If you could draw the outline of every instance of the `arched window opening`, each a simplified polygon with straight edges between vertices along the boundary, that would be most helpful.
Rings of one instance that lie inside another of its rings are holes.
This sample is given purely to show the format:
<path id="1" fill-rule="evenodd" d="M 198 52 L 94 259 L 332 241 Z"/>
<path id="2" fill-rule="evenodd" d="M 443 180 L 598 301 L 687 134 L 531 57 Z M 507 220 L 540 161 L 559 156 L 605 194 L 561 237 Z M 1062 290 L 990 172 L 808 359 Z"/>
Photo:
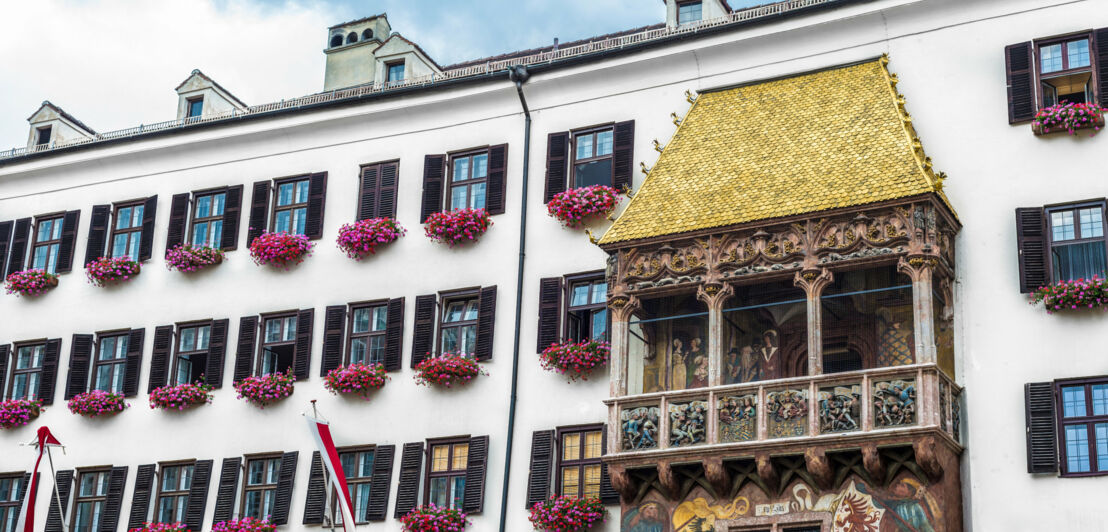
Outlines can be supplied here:
<path id="1" fill-rule="evenodd" d="M 374 38 L 374 33 L 372 29 L 367 29 L 363 31 L 362 36 L 362 40 L 370 40 Z"/>
<path id="2" fill-rule="evenodd" d="M 337 47 L 343 44 L 343 35 L 333 35 L 330 41 L 330 47 Z"/>
<path id="3" fill-rule="evenodd" d="M 356 32 L 351 32 L 347 35 L 346 39 L 346 43 L 348 44 L 352 44 L 357 42 L 358 41 L 358 37 Z"/>

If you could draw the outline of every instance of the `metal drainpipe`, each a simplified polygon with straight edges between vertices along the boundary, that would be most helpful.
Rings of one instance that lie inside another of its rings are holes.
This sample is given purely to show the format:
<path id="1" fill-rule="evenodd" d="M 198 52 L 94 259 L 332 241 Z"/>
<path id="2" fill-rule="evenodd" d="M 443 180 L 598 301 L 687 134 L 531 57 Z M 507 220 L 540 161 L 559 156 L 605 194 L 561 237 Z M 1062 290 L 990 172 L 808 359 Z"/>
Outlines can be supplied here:
<path id="1" fill-rule="evenodd" d="M 532 118 L 522 88 L 530 75 L 524 66 L 518 65 L 509 70 L 509 79 L 514 82 L 525 117 L 523 173 L 521 192 L 522 203 L 521 210 L 516 290 L 514 334 L 511 386 L 507 431 L 507 436 L 499 526 L 499 532 L 506 532 L 506 519 L 513 444 L 518 380 L 518 367 L 520 352 L 520 330 L 522 310 L 522 298 L 527 219 L 527 214 L 531 128 Z"/>

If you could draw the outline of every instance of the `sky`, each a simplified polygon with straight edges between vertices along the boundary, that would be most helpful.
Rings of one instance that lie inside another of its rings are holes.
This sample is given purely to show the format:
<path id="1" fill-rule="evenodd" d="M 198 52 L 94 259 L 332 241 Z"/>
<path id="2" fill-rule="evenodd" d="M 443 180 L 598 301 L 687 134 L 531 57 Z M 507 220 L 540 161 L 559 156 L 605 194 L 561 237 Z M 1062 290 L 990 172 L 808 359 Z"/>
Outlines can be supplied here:
<path id="1" fill-rule="evenodd" d="M 198 68 L 250 105 L 307 95 L 322 90 L 328 26 L 387 11 L 392 29 L 417 43 L 441 65 L 550 44 L 556 36 L 563 42 L 661 22 L 665 14 L 662 0 L 35 0 L 10 3 L 0 22 L 0 150 L 26 145 L 29 126 L 26 119 L 47 99 L 100 133 L 175 118 L 177 98 L 174 88 Z M 740 7 L 742 0 L 732 0 L 731 7 Z"/>

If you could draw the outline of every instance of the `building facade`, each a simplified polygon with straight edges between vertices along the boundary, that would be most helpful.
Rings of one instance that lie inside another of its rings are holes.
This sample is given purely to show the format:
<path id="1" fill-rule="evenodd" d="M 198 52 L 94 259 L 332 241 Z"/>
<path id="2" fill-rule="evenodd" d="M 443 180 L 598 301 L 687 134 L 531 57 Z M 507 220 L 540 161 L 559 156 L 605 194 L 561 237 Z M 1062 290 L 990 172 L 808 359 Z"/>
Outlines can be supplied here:
<path id="1" fill-rule="evenodd" d="M 670 2 L 658 26 L 443 67 L 394 31 L 382 14 L 327 29 L 325 92 L 279 103 L 248 105 L 198 70 L 180 84 L 176 120 L 101 134 L 49 101 L 32 116 L 28 146 L 0 152 L 0 267 L 6 275 L 37 268 L 57 275 L 58 285 L 38 297 L 6 296 L 0 308 L 0 381 L 4 400 L 36 399 L 44 408 L 28 425 L 0 430 L 0 527 L 12 527 L 34 454 L 22 446 L 44 424 L 67 446 L 38 488 L 38 529 L 111 532 L 147 521 L 182 521 L 198 531 L 230 518 L 268 515 L 285 530 L 332 528 L 334 503 L 301 415 L 316 410 L 333 425 L 361 530 L 401 530 L 400 515 L 432 501 L 468 512 L 471 530 L 530 530 L 527 507 L 552 495 L 599 497 L 611 515 L 597 530 L 636 532 L 1103 529 L 1094 512 L 1108 468 L 1108 379 L 1093 347 L 1108 340 L 1098 309 L 1047 309 L 1026 299 L 1039 286 L 1101 274 L 1106 267 L 1102 136 L 1032 127 L 1035 113 L 1061 102 L 1108 102 L 1108 4 L 1103 1 L 794 0 L 741 10 L 722 1 Z M 597 183 L 629 193 L 612 215 L 569 229 L 547 214 L 547 204 L 559 193 Z M 553 342 L 591 339 L 611 341 L 611 360 L 586 381 L 543 369 L 537 353 Z M 476 241 L 449 247 L 423 235 L 427 217 L 459 208 L 483 208 L 492 224 Z M 335 244 L 345 223 L 392 217 L 408 234 L 355 261 Z M 415 365 L 454 351 L 478 362 L 485 373 L 455 388 L 417 385 Z M 284 268 L 254 264 L 250 244 L 267 231 L 299 234 L 315 248 L 303 262 Z M 381 364 L 390 381 L 365 398 L 333 395 L 324 385 L 328 370 L 355 362 Z M 197 380 L 213 387 L 211 404 L 175 412 L 147 407 L 153 389 Z M 292 376 L 294 392 L 262 409 L 236 396 L 235 382 L 277 372 Z M 190 274 L 167 269 L 167 251 L 186 243 L 223 249 L 223 263 Z M 102 287 L 82 279 L 82 268 L 104 256 L 133 258 L 142 272 Z M 66 401 L 96 389 L 123 395 L 128 409 L 92 419 L 69 412 Z"/>

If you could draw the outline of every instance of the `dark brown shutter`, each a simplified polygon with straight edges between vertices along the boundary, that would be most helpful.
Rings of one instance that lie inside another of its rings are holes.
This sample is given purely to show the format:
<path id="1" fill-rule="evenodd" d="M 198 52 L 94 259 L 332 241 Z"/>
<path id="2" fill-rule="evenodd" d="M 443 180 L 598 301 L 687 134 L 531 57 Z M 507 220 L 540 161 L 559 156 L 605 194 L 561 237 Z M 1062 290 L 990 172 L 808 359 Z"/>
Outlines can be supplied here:
<path id="1" fill-rule="evenodd" d="M 322 237 L 323 233 L 323 226 L 327 180 L 327 172 L 311 174 L 309 181 L 309 187 L 307 211 L 307 216 L 305 226 L 305 235 L 312 239 L 318 239 Z"/>
<path id="2" fill-rule="evenodd" d="M 10 351 L 10 344 L 4 344 L 0 346 L 0 390 L 7 390 L 5 383 L 6 376 Z"/>
<path id="3" fill-rule="evenodd" d="M 27 249 L 28 241 L 30 237 L 32 222 L 32 218 L 24 218 L 16 221 L 10 247 L 10 258 L 8 264 L 7 275 L 24 270 L 24 262 L 28 256 Z"/>
<path id="4" fill-rule="evenodd" d="M 435 315 L 437 296 L 433 294 L 417 296 L 415 302 L 415 317 L 412 345 L 411 367 L 414 368 L 427 357 L 429 353 L 433 350 L 435 329 Z"/>
<path id="5" fill-rule="evenodd" d="M 87 389 L 93 344 L 93 336 L 86 334 L 73 334 L 66 390 L 64 398 L 68 400 L 79 394 L 84 393 Z"/>
<path id="6" fill-rule="evenodd" d="M 373 488 L 370 492 L 365 518 L 369 521 L 382 521 L 386 518 L 390 487 L 390 483 L 395 451 L 395 445 L 382 445 L 376 447 L 374 461 L 371 484 Z"/>
<path id="7" fill-rule="evenodd" d="M 378 199 L 376 217 L 387 217 L 395 219 L 396 215 L 398 187 L 398 162 L 391 162 L 380 165 L 380 186 L 378 194 Z"/>
<path id="8" fill-rule="evenodd" d="M 20 486 L 18 497 L 17 501 L 22 501 L 26 495 L 31 481 L 31 473 L 25 473 L 23 477 L 23 481 Z M 11 510 L 13 522 L 18 520 L 21 510 L 20 506 L 16 506 Z M 40 480 L 40 473 L 35 473 L 35 479 L 37 485 Z"/>
<path id="9" fill-rule="evenodd" d="M 567 180 L 569 135 L 568 131 L 548 134 L 546 172 L 544 194 L 544 203 L 548 203 L 558 194 L 567 189 Z"/>
<path id="10" fill-rule="evenodd" d="M 555 431 L 551 430 L 534 431 L 532 436 L 530 467 L 528 481 L 526 507 L 530 508 L 536 503 L 545 501 L 550 495 L 551 479 L 554 456 L 554 447 Z"/>
<path id="11" fill-rule="evenodd" d="M 246 244 L 248 248 L 255 238 L 268 230 L 269 195 L 271 182 L 267 180 L 253 183 L 252 199 L 248 223 L 247 242 Z"/>
<path id="12" fill-rule="evenodd" d="M 273 523 L 277 525 L 282 525 L 287 524 L 290 507 L 298 457 L 298 451 L 285 452 L 281 457 L 281 461 L 274 505 Z"/>
<path id="13" fill-rule="evenodd" d="M 62 509 L 66 509 L 66 518 L 70 515 L 68 511 L 70 494 L 73 482 L 74 470 L 61 470 L 56 472 L 55 480 L 56 492 L 50 489 L 50 506 L 44 530 L 46 532 L 63 532 Z"/>
<path id="14" fill-rule="evenodd" d="M 341 305 L 325 307 L 325 324 L 323 348 L 320 373 L 321 376 L 326 376 L 328 372 L 342 365 L 343 358 L 344 336 L 346 320 L 346 305 Z"/>
<path id="15" fill-rule="evenodd" d="M 148 380 L 148 393 L 152 393 L 154 389 L 165 386 L 168 380 L 169 367 L 173 341 L 174 325 L 166 325 L 156 327 L 154 332 L 150 372 Z"/>
<path id="16" fill-rule="evenodd" d="M 144 337 L 145 329 L 132 329 L 129 334 L 128 343 L 128 349 L 126 357 L 123 385 L 123 393 L 125 397 L 134 397 L 138 392 L 144 346 Z"/>
<path id="17" fill-rule="evenodd" d="M 0 276 L 7 276 L 6 269 L 8 256 L 11 243 L 14 221 L 7 220 L 0 222 Z"/>
<path id="18" fill-rule="evenodd" d="M 1055 473 L 1058 469 L 1058 460 L 1056 444 L 1055 407 L 1054 387 L 1052 382 L 1025 383 L 1025 406 L 1027 461 L 1028 473 Z"/>
<path id="19" fill-rule="evenodd" d="M 1020 280 L 1020 293 L 1029 293 L 1049 282 L 1047 266 L 1047 243 L 1045 233 L 1045 215 L 1043 208 L 1016 208 L 1016 225 Z"/>
<path id="20" fill-rule="evenodd" d="M 1029 41 L 1022 43 L 1007 46 L 1005 50 L 1008 108 L 1010 124 L 1032 119 L 1035 113 L 1033 63 L 1032 43 Z"/>
<path id="21" fill-rule="evenodd" d="M 251 375 L 252 371 L 257 334 L 258 320 L 258 316 L 248 316 L 240 318 L 240 323 L 233 377 L 233 382 L 237 382 Z"/>
<path id="22" fill-rule="evenodd" d="M 154 478 L 157 464 L 144 464 L 138 466 L 136 470 L 136 477 L 127 528 L 129 530 L 142 527 L 144 523 L 150 521 L 149 516 L 150 499 L 154 488 Z"/>
<path id="23" fill-rule="evenodd" d="M 169 223 L 167 228 L 166 253 L 175 247 L 184 243 L 185 239 L 191 194 L 190 193 L 174 194 L 171 199 L 171 205 L 169 219 Z"/>
<path id="24" fill-rule="evenodd" d="M 1108 107 L 1108 28 L 1102 28 L 1094 31 L 1093 44 L 1095 51 L 1095 64 L 1097 68 L 1098 91 L 1100 105 Z"/>
<path id="25" fill-rule="evenodd" d="M 319 525 L 323 524 L 324 520 L 327 486 L 320 451 L 313 451 L 308 480 L 308 486 L 303 519 L 302 523 Z"/>
<path id="26" fill-rule="evenodd" d="M 466 514 L 478 514 L 483 511 L 484 493 L 487 464 L 487 457 L 489 436 L 479 436 L 470 439 L 464 489 L 463 508 Z"/>
<path id="27" fill-rule="evenodd" d="M 505 213 L 506 172 L 508 144 L 489 147 L 486 204 L 486 210 L 492 215 Z"/>
<path id="28" fill-rule="evenodd" d="M 51 339 L 47 341 L 43 360 L 40 386 L 39 391 L 39 399 L 43 405 L 48 405 L 53 404 L 57 379 L 57 370 L 60 354 L 61 339 Z"/>
<path id="29" fill-rule="evenodd" d="M 80 216 L 80 210 L 66 212 L 63 219 L 63 227 L 56 268 L 56 273 L 66 273 L 71 271 L 72 267 L 79 224 Z"/>
<path id="30" fill-rule="evenodd" d="M 217 498 L 213 514 L 213 524 L 232 519 L 241 464 L 241 457 L 223 458 L 219 483 L 217 489 Z"/>
<path id="31" fill-rule="evenodd" d="M 397 371 L 401 369 L 402 363 L 402 351 L 405 298 L 395 298 L 389 300 L 387 308 L 387 322 L 385 340 L 384 364 L 386 371 Z"/>
<path id="32" fill-rule="evenodd" d="M 613 187 L 621 191 L 625 188 L 633 188 L 633 180 L 634 134 L 635 127 L 634 121 L 628 121 L 614 124 L 613 168 Z"/>
<path id="33" fill-rule="evenodd" d="M 104 255 L 106 245 L 108 228 L 111 210 L 111 205 L 94 205 L 92 208 L 84 262 L 86 266 Z"/>
<path id="34" fill-rule="evenodd" d="M 294 360 L 294 375 L 297 380 L 307 379 L 309 377 L 314 319 L 314 309 L 306 309 L 298 311 Z"/>
<path id="35" fill-rule="evenodd" d="M 618 493 L 612 485 L 609 471 L 609 467 L 607 463 L 601 463 L 601 481 L 599 491 L 599 498 L 605 504 L 620 504 L 620 497 Z M 602 444 L 602 455 L 607 453 L 607 426 L 605 425 L 602 430 L 601 442 Z"/>
<path id="36" fill-rule="evenodd" d="M 423 442 L 413 442 L 404 444 L 398 479 L 398 489 L 394 517 L 398 519 L 405 515 L 418 505 L 418 495 L 423 457 Z"/>
<path id="37" fill-rule="evenodd" d="M 381 165 L 377 164 L 363 166 L 361 170 L 357 220 L 364 220 L 378 217 L 378 205 L 380 182 Z"/>
<path id="38" fill-rule="evenodd" d="M 149 197 L 145 202 L 142 223 L 142 233 L 140 239 L 140 245 L 138 262 L 149 260 L 152 256 L 157 205 L 157 195 Z"/>
<path id="39" fill-rule="evenodd" d="M 205 363 L 205 372 L 204 379 L 207 384 L 215 388 L 221 388 L 223 379 L 224 363 L 226 351 L 226 341 L 229 325 L 229 319 L 222 319 L 212 321 L 208 351 Z"/>
<path id="40" fill-rule="evenodd" d="M 128 470 L 128 466 L 112 467 L 108 476 L 108 486 L 107 495 L 104 504 L 104 509 L 100 516 L 99 531 L 104 532 L 116 532 L 121 511 L 126 480 Z"/>
<path id="41" fill-rule="evenodd" d="M 425 223 L 430 214 L 443 210 L 443 203 L 445 171 L 445 163 L 446 155 L 426 155 L 424 163 L 423 185 L 421 206 L 420 223 Z"/>
<path id="42" fill-rule="evenodd" d="M 188 529 L 192 531 L 201 531 L 203 523 L 209 488 L 211 473 L 213 466 L 213 460 L 197 460 L 194 465 L 194 469 L 184 521 Z"/>
<path id="43" fill-rule="evenodd" d="M 561 328 L 562 277 L 553 278 L 544 278 L 540 280 L 538 325 L 537 352 L 541 353 L 545 349 L 559 340 Z"/>
<path id="44" fill-rule="evenodd" d="M 243 190 L 243 185 L 235 185 L 227 188 L 225 197 L 221 242 L 221 248 L 225 251 L 235 250 L 237 247 L 239 228 L 241 217 L 241 209 Z"/>
<path id="45" fill-rule="evenodd" d="M 491 360 L 493 353 L 493 348 L 496 302 L 496 286 L 481 288 L 479 299 L 479 312 L 477 324 L 477 335 L 475 351 L 475 359 L 480 360 Z"/>

